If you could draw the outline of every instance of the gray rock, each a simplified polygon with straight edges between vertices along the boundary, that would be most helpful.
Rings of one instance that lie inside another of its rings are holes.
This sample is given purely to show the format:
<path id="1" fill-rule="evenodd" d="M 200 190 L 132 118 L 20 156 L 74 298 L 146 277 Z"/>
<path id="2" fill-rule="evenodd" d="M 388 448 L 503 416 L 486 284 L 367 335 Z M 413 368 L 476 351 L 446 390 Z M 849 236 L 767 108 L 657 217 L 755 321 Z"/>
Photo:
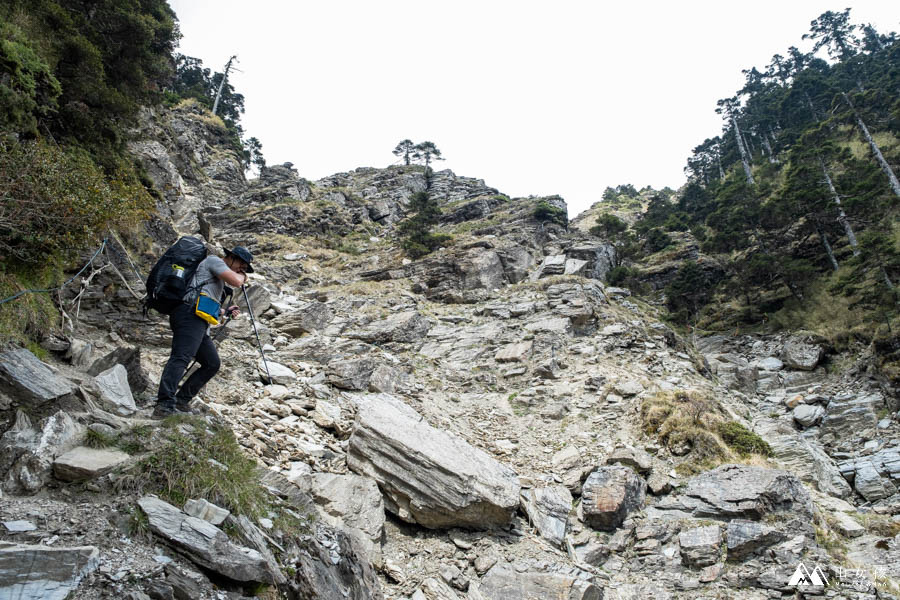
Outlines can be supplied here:
<path id="1" fill-rule="evenodd" d="M 766 548 L 782 542 L 787 538 L 785 534 L 768 525 L 754 521 L 739 519 L 734 519 L 729 522 L 726 530 L 727 554 L 729 560 L 740 560 L 750 555 L 762 553 Z"/>
<path id="2" fill-rule="evenodd" d="M 93 352 L 93 348 L 92 344 L 83 340 L 77 338 L 73 338 L 67 351 L 65 357 L 74 367 L 83 367 L 91 362 Z"/>
<path id="3" fill-rule="evenodd" d="M 690 478 L 680 494 L 664 498 L 648 512 L 651 516 L 704 517 L 727 519 L 737 517 L 760 519 L 769 514 L 792 513 L 811 522 L 813 509 L 810 496 L 797 477 L 785 471 L 752 466 L 728 464 Z"/>
<path id="4" fill-rule="evenodd" d="M 519 572 L 504 565 L 497 565 L 490 569 L 477 587 L 477 591 L 484 600 L 532 600 L 556 598 L 568 600 L 601 600 L 603 596 L 602 589 L 589 582 L 570 576 L 551 573 Z"/>
<path id="5" fill-rule="evenodd" d="M 24 520 L 16 520 L 12 521 L 6 521 L 1 523 L 7 531 L 11 533 L 18 533 L 37 530 L 37 527 L 32 522 Z"/>
<path id="6" fill-rule="evenodd" d="M 385 515 L 383 498 L 375 480 L 353 474 L 316 473 L 311 476 L 311 492 L 327 522 L 341 529 L 358 541 L 365 557 L 377 566 L 381 563 L 381 545 L 384 532 Z"/>
<path id="7" fill-rule="evenodd" d="M 559 475 L 564 485 L 573 493 L 577 493 L 581 491 L 582 479 L 586 469 L 582 463 L 582 459 L 578 449 L 574 446 L 567 446 L 554 454 L 551 459 L 554 472 Z"/>
<path id="8" fill-rule="evenodd" d="M 248 582 L 275 583 L 272 574 L 268 571 L 266 562 L 262 555 L 256 550 L 234 544 L 224 532 L 204 520 L 189 516 L 177 508 L 155 497 L 147 496 L 137 502 L 148 518 L 151 531 L 161 537 L 200 566 L 235 581 Z"/>
<path id="9" fill-rule="evenodd" d="M 584 275 L 586 272 L 587 261 L 573 258 L 568 258 L 565 262 L 564 275 Z"/>
<path id="10" fill-rule="evenodd" d="M 586 264 L 583 270 L 585 276 L 596 280 L 605 281 L 607 273 L 617 265 L 617 255 L 615 247 L 611 244 L 578 244 L 566 250 L 566 257 L 583 260 Z"/>
<path id="11" fill-rule="evenodd" d="M 684 565 L 692 567 L 703 567 L 715 564 L 719 561 L 722 542 L 722 534 L 719 525 L 711 525 L 684 530 L 679 535 L 679 543 L 682 561 Z"/>
<path id="12" fill-rule="evenodd" d="M 24 403 L 40 405 L 49 401 L 58 399 L 74 392 L 73 386 L 66 380 L 58 376 L 46 365 L 26 349 L 14 349 L 0 354 L 0 389 L 14 399 Z"/>
<path id="13" fill-rule="evenodd" d="M 127 380 L 132 394 L 139 394 L 152 385 L 147 372 L 141 366 L 141 350 L 139 345 L 133 347 L 119 347 L 93 362 L 88 370 L 88 374 L 95 377 L 119 364 L 124 366 L 127 372 Z"/>
<path id="14" fill-rule="evenodd" d="M 889 496 L 896 492 L 896 488 L 888 487 L 885 483 L 891 483 L 883 480 L 878 471 L 871 463 L 864 463 L 856 468 L 854 482 L 854 489 L 868 501 L 872 502 Z"/>
<path id="15" fill-rule="evenodd" d="M 286 366 L 276 362 L 266 359 L 265 364 L 261 357 L 257 362 L 258 372 L 262 374 L 267 373 L 266 368 L 268 368 L 268 372 L 271 377 L 272 382 L 276 384 L 288 386 L 295 382 L 297 377 L 293 370 Z"/>
<path id="16" fill-rule="evenodd" d="M 228 510 L 211 503 L 204 499 L 188 499 L 184 506 L 184 512 L 190 516 L 202 519 L 212 524 L 217 526 L 223 523 L 227 517 L 231 514 Z"/>
<path id="17" fill-rule="evenodd" d="M 572 495 L 566 487 L 558 485 L 524 489 L 521 492 L 522 507 L 525 512 L 538 531 L 540 535 L 555 545 L 564 547 L 568 518 L 572 505 Z"/>
<path id="18" fill-rule="evenodd" d="M 448 584 L 434 578 L 426 578 L 414 592 L 409 600 L 459 600 L 459 597 Z"/>
<path id="19" fill-rule="evenodd" d="M 107 409 L 116 414 L 123 416 L 131 416 L 137 409 L 129 384 L 127 370 L 123 365 L 117 364 L 93 377 L 100 391 L 100 397 Z"/>
<path id="20" fill-rule="evenodd" d="M 616 530 L 630 513 L 641 508 L 645 499 L 646 482 L 629 467 L 614 466 L 610 467 L 600 467 L 589 475 L 582 488 L 582 508 L 585 524 L 595 529 L 608 530 Z"/>
<path id="21" fill-rule="evenodd" d="M 865 532 L 865 528 L 851 516 L 843 512 L 837 511 L 831 515 L 835 520 L 835 526 L 839 533 L 845 537 L 854 538 L 862 536 Z"/>
<path id="22" fill-rule="evenodd" d="M 393 368 L 385 364 L 379 364 L 372 372 L 368 382 L 367 390 L 377 393 L 393 393 L 400 384 L 401 376 L 399 372 Z"/>
<path id="23" fill-rule="evenodd" d="M 798 434 L 790 424 L 770 419 L 760 419 L 753 422 L 753 429 L 771 445 L 774 457 L 781 466 L 799 476 L 802 481 L 810 484 L 820 491 L 830 495 L 842 498 L 851 494 L 852 490 L 842 473 L 818 443 L 811 442 Z"/>
<path id="24" fill-rule="evenodd" d="M 836 398 L 829 402 L 826 408 L 826 414 L 821 423 L 820 436 L 824 439 L 832 436 L 836 440 L 842 440 L 873 437 L 877 426 L 877 418 L 874 407 L 881 401 L 881 396 L 877 394 L 857 397 L 843 398 Z"/>
<path id="25" fill-rule="evenodd" d="M 277 316 L 269 322 L 271 326 L 286 334 L 298 337 L 307 333 L 314 333 L 325 329 L 328 324 L 333 320 L 334 314 L 326 304 L 318 302 L 311 302 L 300 308 Z"/>
<path id="26" fill-rule="evenodd" d="M 659 496 L 667 494 L 673 490 L 673 479 L 668 475 L 654 470 L 647 479 L 648 488 L 653 495 Z"/>
<path id="27" fill-rule="evenodd" d="M 643 450 L 636 448 L 628 448 L 624 447 L 615 449 L 607 458 L 606 463 L 609 465 L 620 464 L 631 468 L 641 474 L 646 474 L 652 469 L 652 460 L 649 454 Z"/>
<path id="28" fill-rule="evenodd" d="M 56 458 L 53 464 L 53 472 L 55 477 L 63 481 L 80 481 L 92 479 L 102 476 L 128 460 L 129 455 L 120 451 L 103 449 L 97 449 L 85 447 L 77 447 Z"/>
<path id="29" fill-rule="evenodd" d="M 428 425 L 416 411 L 390 395 L 378 394 L 358 398 L 359 409 L 355 428 L 349 442 L 348 464 L 351 470 L 377 481 L 384 495 L 386 509 L 405 521 L 418 523 L 428 528 L 459 527 L 481 528 L 508 523 L 519 504 L 519 481 L 514 472 L 479 449 L 472 447 L 461 438 Z"/>
<path id="30" fill-rule="evenodd" d="M 253 285 L 247 289 L 247 296 L 249 299 L 253 314 L 255 318 L 259 318 L 272 304 L 271 293 L 262 285 Z M 236 293 L 233 301 L 239 308 L 249 319 L 249 313 L 245 299 L 242 293 Z"/>
<path id="31" fill-rule="evenodd" d="M 525 330 L 535 333 L 541 332 L 545 332 L 562 334 L 569 333 L 571 329 L 571 323 L 568 317 L 552 317 L 550 318 L 544 318 L 534 322 L 525 325 Z"/>
<path id="32" fill-rule="evenodd" d="M 362 358 L 360 359 L 336 360 L 329 363 L 327 369 L 328 382 L 338 388 L 347 390 L 364 391 L 368 389 L 373 373 L 380 364 L 373 358 Z M 379 381 L 379 388 L 389 385 Z"/>
<path id="33" fill-rule="evenodd" d="M 422 341 L 433 324 L 431 320 L 423 316 L 415 310 L 393 314 L 384 319 L 372 322 L 360 329 L 343 332 L 344 337 L 362 340 L 371 343 L 378 343 L 398 342 L 409 343 Z"/>
<path id="34" fill-rule="evenodd" d="M 497 362 L 527 362 L 531 354 L 533 343 L 530 339 L 526 341 L 509 344 L 498 350 L 494 357 Z"/>
<path id="35" fill-rule="evenodd" d="M 818 423 L 824 415 L 825 411 L 822 407 L 818 405 L 800 404 L 793 409 L 793 418 L 801 428 L 808 428 Z"/>
<path id="36" fill-rule="evenodd" d="M 509 283 L 514 284 L 524 280 L 528 277 L 529 272 L 535 263 L 534 258 L 529 251 L 521 246 L 514 246 L 497 250 L 497 254 L 500 259 L 507 279 Z"/>
<path id="37" fill-rule="evenodd" d="M 563 253 L 558 255 L 553 255 L 545 256 L 541 264 L 535 272 L 531 275 L 531 279 L 534 280 L 554 275 L 560 275 L 564 274 L 566 265 L 566 257 Z"/>
<path id="38" fill-rule="evenodd" d="M 625 380 L 623 381 L 617 381 L 613 386 L 614 391 L 622 397 L 629 397 L 637 395 L 644 391 L 644 387 L 639 382 L 632 380 Z"/>
<path id="39" fill-rule="evenodd" d="M 768 371 L 778 371 L 782 369 L 784 365 L 782 361 L 775 357 L 771 356 L 757 361 L 757 366 L 761 369 Z"/>
<path id="40" fill-rule="evenodd" d="M 824 354 L 823 347 L 809 343 L 797 338 L 791 338 L 783 346 L 781 352 L 780 357 L 784 364 L 791 368 L 809 371 L 813 370 L 818 364 Z"/>
<path id="41" fill-rule="evenodd" d="M 39 490 L 50 477 L 53 460 L 59 455 L 76 446 L 79 442 L 83 433 L 83 427 L 72 419 L 66 412 L 60 411 L 42 420 L 39 427 L 35 428 L 26 414 L 17 410 L 16 420 L 12 427 L 0 437 L 0 474 L 4 475 L 2 489 L 6 491 L 33 493 Z"/>
<path id="42" fill-rule="evenodd" d="M 92 546 L 70 547 L 52 547 L 40 545 L 16 545 L 4 546 L 0 545 L 0 598 L 20 600 L 62 600 L 69 598 L 84 577 L 94 571 L 99 565 L 99 550 Z"/>

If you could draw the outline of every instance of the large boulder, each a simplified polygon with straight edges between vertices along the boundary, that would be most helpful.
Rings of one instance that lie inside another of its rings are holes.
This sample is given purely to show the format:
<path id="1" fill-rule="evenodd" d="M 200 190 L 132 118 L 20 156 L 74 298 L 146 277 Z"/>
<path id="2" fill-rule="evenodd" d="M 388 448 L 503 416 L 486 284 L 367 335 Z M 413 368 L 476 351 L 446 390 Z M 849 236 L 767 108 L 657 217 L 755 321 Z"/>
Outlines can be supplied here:
<path id="1" fill-rule="evenodd" d="M 394 391 L 400 379 L 400 374 L 393 368 L 371 357 L 355 359 L 336 360 L 329 363 L 327 367 L 327 379 L 330 384 L 340 389 L 358 391 L 384 392 L 389 393 Z"/>
<path id="2" fill-rule="evenodd" d="M 56 374 L 28 350 L 19 348 L 0 353 L 0 392 L 6 392 L 13 400 L 37 406 L 73 393 L 74 389 L 71 383 Z"/>
<path id="3" fill-rule="evenodd" d="M 100 564 L 98 548 L 92 546 L 70 547 L 53 547 L 41 545 L 0 544 L 0 598 L 14 600 L 64 600 L 71 597 L 82 579 L 96 569 Z"/>
<path id="4" fill-rule="evenodd" d="M 600 244 L 582 243 L 574 246 L 566 250 L 566 256 L 570 258 L 579 259 L 585 261 L 584 276 L 603 281 L 605 281 L 607 273 L 617 265 L 617 253 L 614 245 L 602 243 Z"/>
<path id="5" fill-rule="evenodd" d="M 519 572 L 505 565 L 497 565 L 489 570 L 477 587 L 477 591 L 484 600 L 528 600 L 551 599 L 580 600 L 603 600 L 603 590 L 592 583 L 572 576 L 552 573 Z"/>
<path id="6" fill-rule="evenodd" d="M 569 513 L 572 506 L 572 495 L 566 487 L 561 485 L 552 485 L 521 490 L 521 506 L 542 537 L 557 546 L 564 547 Z"/>
<path id="7" fill-rule="evenodd" d="M 680 494 L 663 499 L 649 512 L 654 516 L 665 516 L 727 519 L 738 517 L 758 520 L 770 514 L 792 513 L 811 522 L 813 511 L 811 498 L 799 479 L 791 473 L 779 470 L 753 466 L 727 464 L 693 477 L 687 483 Z"/>
<path id="8" fill-rule="evenodd" d="M 456 436 L 428 425 L 416 411 L 394 397 L 384 394 L 358 397 L 358 413 L 355 428 L 349 442 L 348 464 L 351 470 L 377 481 L 384 495 L 386 509 L 405 521 L 431 528 L 459 527 L 484 528 L 508 523 L 518 506 L 520 487 L 516 473 L 484 452 Z"/>
<path id="9" fill-rule="evenodd" d="M 811 343 L 799 338 L 790 338 L 783 346 L 781 352 L 780 357 L 784 364 L 791 368 L 809 371 L 815 369 L 824 354 L 824 350 L 821 346 Z"/>
<path id="10" fill-rule="evenodd" d="M 150 529 L 198 565 L 234 581 L 245 582 L 274 583 L 275 579 L 262 555 L 256 550 L 238 545 L 231 541 L 226 533 L 206 521 L 188 515 L 176 507 L 153 496 L 145 496 L 138 501 L 139 506 L 148 517 Z"/>
<path id="11" fill-rule="evenodd" d="M 645 499 L 646 482 L 629 467 L 619 466 L 599 467 L 589 475 L 582 488 L 582 508 L 585 524 L 595 529 L 611 531 L 619 527 L 630 513 L 641 508 Z"/>
<path id="12" fill-rule="evenodd" d="M 433 323 L 417 311 L 413 310 L 393 314 L 386 318 L 372 322 L 357 330 L 346 331 L 343 333 L 344 337 L 359 339 L 371 343 L 403 342 L 408 343 L 422 341 Z"/>

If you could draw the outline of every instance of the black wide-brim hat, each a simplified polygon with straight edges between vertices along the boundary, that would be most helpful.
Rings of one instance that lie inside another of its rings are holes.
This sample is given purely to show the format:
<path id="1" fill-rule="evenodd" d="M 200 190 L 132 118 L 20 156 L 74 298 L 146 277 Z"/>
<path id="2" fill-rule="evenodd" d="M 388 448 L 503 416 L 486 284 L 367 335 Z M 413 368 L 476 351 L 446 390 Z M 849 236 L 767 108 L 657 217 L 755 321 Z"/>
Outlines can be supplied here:
<path id="1" fill-rule="evenodd" d="M 238 258 L 247 264 L 246 273 L 253 273 L 254 271 L 251 265 L 253 258 L 252 254 L 244 247 L 240 246 L 236 246 L 232 251 L 226 250 L 225 249 L 226 259 L 230 254 Z"/>

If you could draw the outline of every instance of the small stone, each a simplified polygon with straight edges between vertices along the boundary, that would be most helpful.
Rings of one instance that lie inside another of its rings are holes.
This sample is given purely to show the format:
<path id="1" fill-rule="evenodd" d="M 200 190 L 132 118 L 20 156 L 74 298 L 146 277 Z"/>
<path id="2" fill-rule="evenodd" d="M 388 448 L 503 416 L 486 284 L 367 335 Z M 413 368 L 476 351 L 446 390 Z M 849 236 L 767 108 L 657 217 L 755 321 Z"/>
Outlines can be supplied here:
<path id="1" fill-rule="evenodd" d="M 54 476 L 63 481 L 78 481 L 100 477 L 128 460 L 129 455 L 119 451 L 84 447 L 78 447 L 57 458 L 53 464 Z"/>
<path id="2" fill-rule="evenodd" d="M 17 520 L 13 521 L 6 521 L 2 523 L 9 533 L 14 533 L 32 531 L 37 529 L 35 525 L 29 521 L 23 520 Z"/>
<path id="3" fill-rule="evenodd" d="M 189 499 L 184 506 L 184 512 L 190 515 L 204 520 L 214 525 L 221 525 L 230 514 L 230 511 L 211 503 L 204 499 Z"/>
<path id="4" fill-rule="evenodd" d="M 703 567 L 715 564 L 719 560 L 722 543 L 722 534 L 718 524 L 709 526 L 699 527 L 682 531 L 679 535 L 679 542 L 683 564 L 687 566 Z"/>
<path id="5" fill-rule="evenodd" d="M 861 537 L 865 532 L 865 528 L 861 525 L 851 516 L 842 512 L 837 512 L 832 515 L 835 519 L 835 527 L 842 536 L 850 538 Z"/>
<path id="6" fill-rule="evenodd" d="M 698 578 L 701 583 L 709 583 L 716 580 L 719 576 L 723 567 L 722 563 L 718 563 L 706 567 L 701 570 Z"/>
<path id="7" fill-rule="evenodd" d="M 481 555 L 476 558 L 474 564 L 475 571 L 479 576 L 483 575 L 497 563 L 497 557 L 490 555 Z"/>

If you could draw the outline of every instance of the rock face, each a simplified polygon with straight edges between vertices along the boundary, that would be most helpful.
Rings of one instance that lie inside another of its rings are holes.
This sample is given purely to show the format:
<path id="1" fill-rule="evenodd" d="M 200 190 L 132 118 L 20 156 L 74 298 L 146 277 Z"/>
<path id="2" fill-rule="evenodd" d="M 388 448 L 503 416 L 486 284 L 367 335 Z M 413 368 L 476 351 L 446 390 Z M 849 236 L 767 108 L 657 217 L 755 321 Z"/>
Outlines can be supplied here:
<path id="1" fill-rule="evenodd" d="M 498 565 L 490 569 L 478 586 L 477 590 L 485 600 L 532 600 L 556 598 L 570 600 L 602 600 L 603 596 L 602 589 L 591 583 L 568 576 L 549 573 L 520 573 L 504 565 Z"/>
<path id="2" fill-rule="evenodd" d="M 20 600 L 65 600 L 77 588 L 80 581 L 99 566 L 99 550 L 94 546 L 71 547 L 52 547 L 40 545 L 0 545 L 0 598 Z M 23 569 L 23 565 L 27 565 L 27 569 Z"/>
<path id="3" fill-rule="evenodd" d="M 645 498 L 646 482 L 629 467 L 617 466 L 599 468 L 590 474 L 584 484 L 582 492 L 582 507 L 585 524 L 593 528 L 603 530 L 614 530 L 624 521 L 628 514 L 640 508 Z"/>
<path id="4" fill-rule="evenodd" d="M 670 511 L 671 515 L 727 519 L 735 517 L 758 519 L 773 513 L 795 513 L 811 520 L 812 514 L 812 504 L 809 494 L 795 476 L 784 471 L 743 465 L 724 465 L 691 478 L 680 495 L 663 499 L 654 509 L 664 514 Z"/>
<path id="5" fill-rule="evenodd" d="M 572 495 L 566 487 L 559 485 L 534 488 L 522 490 L 521 496 L 523 509 L 542 537 L 554 544 L 560 546 L 564 546 L 568 517 L 572 504 Z"/>
<path id="6" fill-rule="evenodd" d="M 352 474 L 317 473 L 310 477 L 312 494 L 321 510 L 334 525 L 343 529 L 358 541 L 366 557 L 377 565 L 381 563 L 381 546 L 385 523 L 384 503 L 376 482 L 372 479 Z"/>
<path id="7" fill-rule="evenodd" d="M 861 437 L 869 437 L 873 435 L 877 426 L 877 417 L 873 406 L 882 398 L 877 395 L 856 397 L 851 396 L 835 398 L 828 403 L 825 416 L 822 421 L 820 434 L 823 440 L 832 435 L 835 439 L 855 439 Z"/>
<path id="8" fill-rule="evenodd" d="M 15 424 L 0 437 L 0 474 L 4 475 L 1 488 L 6 491 L 33 493 L 39 490 L 50 477 L 52 463 L 55 458 L 78 444 L 83 432 L 83 427 L 77 423 L 65 411 L 59 411 L 41 421 L 38 427 L 34 427 L 31 421 L 24 412 L 18 410 Z"/>
<path id="9" fill-rule="evenodd" d="M 719 561 L 722 542 L 721 528 L 717 525 L 700 527 L 684 530 L 679 534 L 679 545 L 683 564 L 693 567 L 702 567 L 712 565 Z"/>
<path id="10" fill-rule="evenodd" d="M 784 541 L 786 535 L 772 527 L 758 522 L 741 519 L 733 519 L 728 524 L 726 534 L 728 560 L 739 560 L 751 555 L 761 552 L 770 546 Z"/>
<path id="11" fill-rule="evenodd" d="M 429 528 L 460 527 L 481 528 L 508 523 L 518 505 L 520 488 L 517 477 L 512 470 L 458 437 L 428 425 L 416 411 L 391 396 L 382 394 L 359 397 L 359 412 L 349 446 L 348 465 L 352 471 L 376 480 L 385 496 L 385 508 L 405 521 L 418 523 Z"/>
<path id="12" fill-rule="evenodd" d="M 103 402 L 107 409 L 122 416 L 128 416 L 136 412 L 137 408 L 130 388 L 127 369 L 122 364 L 117 364 L 95 376 L 95 381 L 100 391 Z"/>
<path id="13" fill-rule="evenodd" d="M 267 563 L 258 551 L 237 545 L 230 541 L 227 534 L 208 522 L 188 515 L 177 508 L 157 498 L 148 496 L 139 500 L 138 504 L 148 517 L 151 531 L 164 539 L 186 555 L 194 562 L 203 567 L 235 581 L 248 582 L 274 583 L 275 579 L 267 569 Z"/>
<path id="14" fill-rule="evenodd" d="M 868 501 L 873 501 L 893 495 L 900 484 L 900 448 L 893 447 L 884 449 L 869 456 L 845 461 L 839 465 L 840 472 L 846 480 L 852 483 L 856 491 Z"/>
<path id="15" fill-rule="evenodd" d="M 19 401 L 35 405 L 40 405 L 49 401 L 58 399 L 71 393 L 75 390 L 70 383 L 56 374 L 29 351 L 25 349 L 14 349 L 0 354 L 0 390 Z"/>
<path id="16" fill-rule="evenodd" d="M 127 380 L 132 394 L 139 394 L 152 385 L 147 373 L 141 366 L 141 349 L 139 345 L 133 347 L 120 347 L 93 362 L 88 370 L 88 374 L 95 377 L 119 364 L 124 366 L 127 372 Z"/>

